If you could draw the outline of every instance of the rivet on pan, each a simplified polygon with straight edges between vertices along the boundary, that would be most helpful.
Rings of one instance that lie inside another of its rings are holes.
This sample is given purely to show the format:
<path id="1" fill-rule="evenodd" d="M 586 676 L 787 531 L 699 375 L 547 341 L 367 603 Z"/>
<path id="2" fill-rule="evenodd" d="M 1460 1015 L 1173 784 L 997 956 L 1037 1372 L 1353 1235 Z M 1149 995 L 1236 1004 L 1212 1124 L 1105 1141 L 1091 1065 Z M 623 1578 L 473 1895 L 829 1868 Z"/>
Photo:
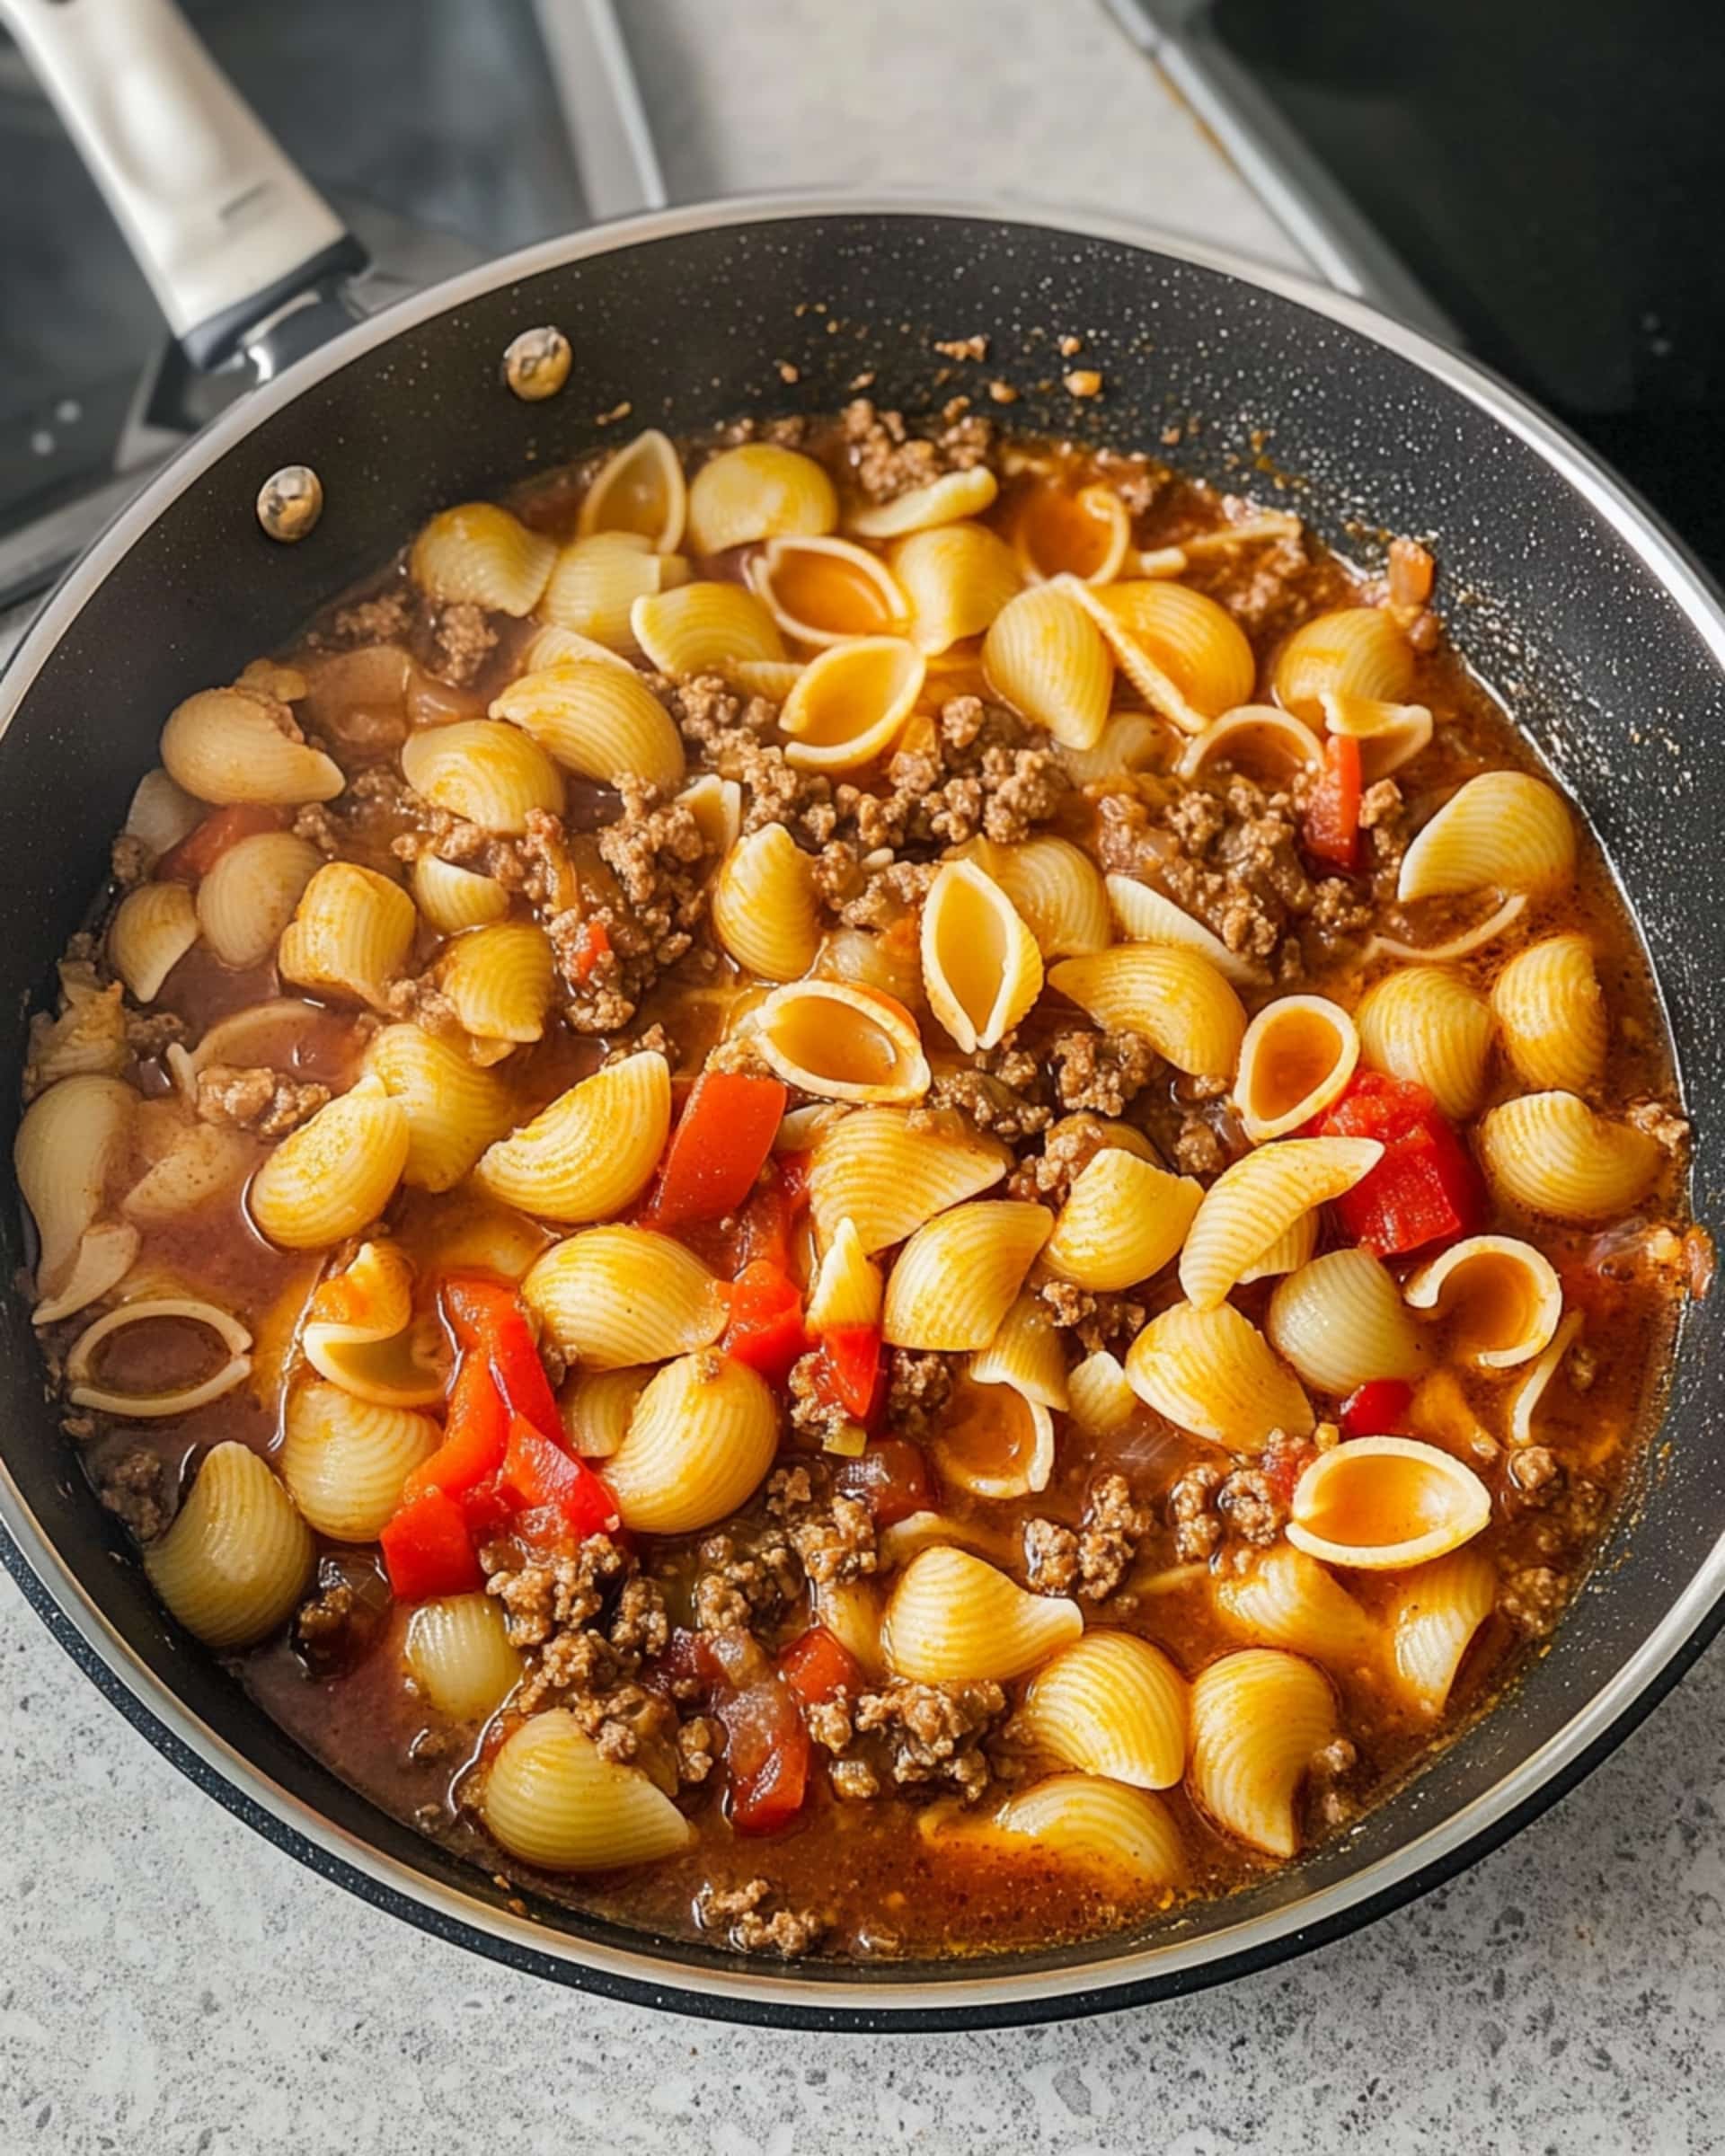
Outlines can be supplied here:
<path id="1" fill-rule="evenodd" d="M 569 339 L 555 326 L 544 325 L 523 331 L 508 345 L 503 358 L 503 378 L 513 393 L 525 402 L 539 402 L 552 397 L 565 385 L 573 357 Z"/>
<path id="2" fill-rule="evenodd" d="M 264 483 L 257 496 L 256 511 L 261 526 L 270 538 L 282 543 L 295 543 L 308 535 L 319 521 L 323 505 L 323 490 L 317 474 L 308 465 L 292 464 L 279 469 Z"/>

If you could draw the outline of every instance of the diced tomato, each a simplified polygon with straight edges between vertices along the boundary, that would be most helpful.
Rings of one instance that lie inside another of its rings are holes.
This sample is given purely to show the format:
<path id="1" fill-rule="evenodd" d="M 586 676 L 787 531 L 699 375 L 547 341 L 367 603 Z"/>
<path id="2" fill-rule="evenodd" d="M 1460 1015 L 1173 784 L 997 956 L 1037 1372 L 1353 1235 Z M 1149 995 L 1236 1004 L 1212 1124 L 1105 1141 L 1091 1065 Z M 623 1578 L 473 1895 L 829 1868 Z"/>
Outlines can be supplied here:
<path id="1" fill-rule="evenodd" d="M 1399 1254 L 1473 1232 L 1485 1218 L 1485 1196 L 1478 1169 L 1424 1087 L 1369 1071 L 1361 1071 L 1340 1100 L 1310 1127 L 1318 1135 L 1374 1137 L 1386 1147 L 1383 1159 L 1359 1183 L 1335 1201 L 1336 1215 L 1346 1236 L 1382 1257 Z"/>
<path id="2" fill-rule="evenodd" d="M 783 1117 L 789 1091 L 779 1080 L 709 1070 L 696 1079 L 667 1149 L 658 1184 L 644 1217 L 649 1226 L 666 1230 L 690 1222 L 718 1218 L 740 1207 L 755 1187 Z"/>
<path id="3" fill-rule="evenodd" d="M 804 1705 L 825 1703 L 844 1689 L 856 1695 L 862 1689 L 863 1678 L 860 1665 L 843 1643 L 823 1626 L 818 1624 L 809 1629 L 783 1650 L 779 1657 L 779 1671 Z"/>
<path id="4" fill-rule="evenodd" d="M 739 1268 L 758 1259 L 766 1259 L 783 1270 L 790 1270 L 797 1227 L 808 1202 L 806 1177 L 801 1171 L 804 1155 L 790 1156 L 789 1169 L 780 1157 L 770 1160 L 741 1216 Z"/>
<path id="5" fill-rule="evenodd" d="M 1412 1387 L 1403 1381 L 1393 1379 L 1370 1380 L 1355 1390 L 1342 1404 L 1339 1425 L 1345 1439 L 1367 1436 L 1408 1436 L 1407 1422 L 1412 1398 Z"/>
<path id="6" fill-rule="evenodd" d="M 197 883 L 207 874 L 220 856 L 243 838 L 282 828 L 281 811 L 263 804 L 242 803 L 216 809 L 157 861 L 154 875 L 159 879 Z"/>
<path id="7" fill-rule="evenodd" d="M 912 1514 L 934 1507 L 934 1489 L 927 1462 L 921 1450 L 908 1440 L 889 1436 L 871 1442 L 861 1455 L 837 1463 L 835 1475 L 836 1486 L 845 1494 L 868 1502 L 877 1527 L 887 1527 Z"/>
<path id="8" fill-rule="evenodd" d="M 715 1678 L 711 1710 L 725 1729 L 730 1821 L 740 1834 L 765 1834 L 782 1829 L 799 1813 L 805 1800 L 811 1754 L 810 1740 L 794 1693 L 752 1636 L 744 1630 L 702 1634 L 700 1656 Z"/>
<path id="9" fill-rule="evenodd" d="M 399 1601 L 411 1602 L 475 1591 L 483 1586 L 483 1576 L 475 1554 L 463 1506 L 440 1489 L 429 1488 L 407 1499 L 381 1530 L 379 1539 L 393 1593 Z"/>
<path id="10" fill-rule="evenodd" d="M 454 1274 L 444 1280 L 441 1302 L 451 1328 L 464 1350 L 484 1355 L 500 1395 L 511 1413 L 523 1416 L 546 1436 L 561 1439 L 563 1426 L 529 1324 L 513 1285 L 502 1280 L 482 1275 Z"/>
<path id="11" fill-rule="evenodd" d="M 464 1494 L 495 1471 L 505 1455 L 510 1416 L 483 1356 L 470 1352 L 460 1358 L 449 1397 L 442 1442 L 432 1454 L 407 1475 L 402 1496 L 411 1498 L 428 1489 L 438 1489 L 455 1498 Z"/>
<path id="12" fill-rule="evenodd" d="M 842 1409 L 855 1421 L 871 1428 L 878 1420 L 886 1393 L 886 1376 L 880 1328 L 870 1325 L 834 1328 L 821 1334 L 814 1378 L 816 1397 Z"/>
<path id="13" fill-rule="evenodd" d="M 603 1481 L 588 1465 L 541 1434 L 527 1418 L 518 1415 L 511 1419 L 507 1450 L 498 1475 L 498 1491 L 518 1510 L 555 1510 L 577 1539 L 614 1531 L 621 1524 L 615 1501 Z"/>
<path id="14" fill-rule="evenodd" d="M 769 1259 L 752 1261 L 725 1290 L 730 1314 L 722 1345 L 726 1353 L 752 1367 L 774 1384 L 783 1384 L 807 1346 L 801 1293 L 786 1273 Z"/>
<path id="15" fill-rule="evenodd" d="M 594 919 L 583 923 L 571 955 L 570 968 L 576 983 L 586 984 L 600 958 L 608 953 L 612 947 L 608 932 L 603 923 Z"/>
<path id="16" fill-rule="evenodd" d="M 1309 800 L 1305 817 L 1303 841 L 1306 853 L 1350 874 L 1358 865 L 1362 772 L 1361 752 L 1358 739 L 1333 734 L 1325 739 L 1323 771 Z"/>

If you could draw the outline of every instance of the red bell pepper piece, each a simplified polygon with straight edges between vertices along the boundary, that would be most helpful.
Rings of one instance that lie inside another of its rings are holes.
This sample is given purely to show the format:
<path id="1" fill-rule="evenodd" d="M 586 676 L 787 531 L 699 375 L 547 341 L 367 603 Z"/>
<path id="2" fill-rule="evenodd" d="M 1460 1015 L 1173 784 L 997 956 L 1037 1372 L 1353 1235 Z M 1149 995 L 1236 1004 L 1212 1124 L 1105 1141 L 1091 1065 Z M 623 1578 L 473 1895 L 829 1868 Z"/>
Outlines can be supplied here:
<path id="1" fill-rule="evenodd" d="M 443 1490 L 431 1487 L 407 1499 L 381 1530 L 379 1540 L 393 1593 L 399 1601 L 412 1602 L 480 1590 L 484 1583 L 462 1505 Z"/>
<path id="2" fill-rule="evenodd" d="M 1407 1436 L 1406 1423 L 1412 1399 L 1412 1387 L 1404 1381 L 1394 1379 L 1367 1381 L 1354 1391 L 1342 1403 L 1339 1423 L 1343 1436 L 1349 1439 L 1366 1436 Z"/>
<path id="3" fill-rule="evenodd" d="M 755 1369 L 770 1383 L 782 1385 L 808 1345 L 804 1326 L 801 1294 L 785 1272 L 769 1259 L 757 1259 L 745 1267 L 735 1281 L 721 1289 L 728 1301 L 730 1315 L 722 1343 L 725 1352 Z"/>
<path id="4" fill-rule="evenodd" d="M 1311 1127 L 1318 1135 L 1374 1137 L 1385 1146 L 1383 1159 L 1359 1183 L 1334 1202 L 1338 1220 L 1346 1236 L 1383 1258 L 1473 1232 L 1485 1217 L 1484 1188 L 1477 1168 L 1424 1087 L 1369 1071 L 1358 1073 L 1346 1093 Z"/>
<path id="5" fill-rule="evenodd" d="M 583 923 L 571 958 L 571 969 L 577 983 L 585 984 L 589 978 L 599 959 L 612 950 L 612 945 L 608 932 L 603 923 L 594 919 Z"/>
<path id="6" fill-rule="evenodd" d="M 863 1690 L 863 1674 L 854 1657 L 829 1630 L 817 1623 L 783 1648 L 779 1657 L 780 1673 L 804 1706 L 827 1702 L 843 1690 L 854 1695 Z"/>
<path id="7" fill-rule="evenodd" d="M 889 1436 L 871 1442 L 860 1455 L 837 1462 L 835 1475 L 836 1486 L 845 1494 L 868 1502 L 877 1527 L 886 1527 L 916 1512 L 934 1508 L 934 1485 L 924 1454 L 909 1440 Z"/>
<path id="8" fill-rule="evenodd" d="M 507 1282 L 478 1275 L 455 1274 L 445 1278 L 442 1289 L 443 1310 L 460 1346 L 470 1354 L 483 1355 L 503 1401 L 512 1414 L 523 1416 L 546 1436 L 561 1440 L 563 1425 L 529 1324 L 514 1287 Z"/>
<path id="9" fill-rule="evenodd" d="M 813 1380 L 816 1397 L 839 1409 L 864 1427 L 873 1427 L 885 1400 L 886 1377 L 880 1328 L 869 1325 L 834 1328 L 821 1334 Z"/>
<path id="10" fill-rule="evenodd" d="M 764 1834 L 782 1829 L 801 1811 L 807 1791 L 812 1745 L 795 1695 L 752 1636 L 745 1630 L 701 1634 L 699 1645 L 700 1662 L 714 1686 L 712 1710 L 725 1729 L 730 1819 L 739 1834 Z"/>
<path id="11" fill-rule="evenodd" d="M 718 1218 L 742 1206 L 760 1175 L 784 1112 L 789 1090 L 780 1081 L 733 1073 L 707 1071 L 696 1079 L 668 1146 L 657 1187 L 644 1216 L 646 1224 L 661 1230 L 691 1222 Z"/>
<path id="12" fill-rule="evenodd" d="M 1360 743 L 1351 737 L 1332 735 L 1325 738 L 1323 771 L 1306 805 L 1302 841 L 1307 853 L 1345 872 L 1353 872 L 1358 866 L 1362 772 Z"/>
<path id="13" fill-rule="evenodd" d="M 608 1489 L 588 1465 L 541 1434 L 527 1419 L 518 1415 L 510 1421 L 507 1451 L 498 1475 L 498 1492 L 517 1510 L 555 1509 L 577 1538 L 615 1531 L 621 1524 L 616 1504 Z"/>
<path id="14" fill-rule="evenodd" d="M 471 1353 L 461 1357 L 448 1400 L 443 1440 L 435 1452 L 407 1476 L 402 1495 L 410 1498 L 427 1489 L 436 1489 L 458 1498 L 494 1472 L 503 1460 L 509 1437 L 509 1414 L 483 1357 Z"/>
<path id="15" fill-rule="evenodd" d="M 240 803 L 216 809 L 160 858 L 154 871 L 157 879 L 198 883 L 225 853 L 243 838 L 282 828 L 281 811 L 261 803 Z"/>

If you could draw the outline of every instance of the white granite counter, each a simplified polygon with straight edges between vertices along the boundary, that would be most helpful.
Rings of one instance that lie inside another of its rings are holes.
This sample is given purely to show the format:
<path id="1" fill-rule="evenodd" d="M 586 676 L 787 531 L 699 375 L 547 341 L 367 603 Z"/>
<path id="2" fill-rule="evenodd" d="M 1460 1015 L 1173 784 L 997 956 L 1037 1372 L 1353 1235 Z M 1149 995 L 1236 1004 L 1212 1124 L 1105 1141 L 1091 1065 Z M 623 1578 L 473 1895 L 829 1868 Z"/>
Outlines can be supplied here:
<path id="1" fill-rule="evenodd" d="M 0 1579 L 0 2149 L 8 2156 L 459 2156 L 479 2151 L 550 2156 L 597 2148 L 762 2156 L 833 2151 L 1162 2152 L 1166 2156 L 1300 2151 L 1704 2152 L 1725 2147 L 1725 1656 L 1717 1651 L 1592 1780 L 1506 1849 L 1429 1900 L 1290 1966 L 1196 1999 L 1062 2028 L 935 2039 L 774 2037 L 647 2015 L 526 1981 L 402 1926 L 300 1869 L 191 1789 L 108 1708 Z M 1287 261 L 1292 250 L 1091 0 L 624 0 L 673 189 L 683 197 L 813 181 L 1014 192 L 1122 209 Z"/>

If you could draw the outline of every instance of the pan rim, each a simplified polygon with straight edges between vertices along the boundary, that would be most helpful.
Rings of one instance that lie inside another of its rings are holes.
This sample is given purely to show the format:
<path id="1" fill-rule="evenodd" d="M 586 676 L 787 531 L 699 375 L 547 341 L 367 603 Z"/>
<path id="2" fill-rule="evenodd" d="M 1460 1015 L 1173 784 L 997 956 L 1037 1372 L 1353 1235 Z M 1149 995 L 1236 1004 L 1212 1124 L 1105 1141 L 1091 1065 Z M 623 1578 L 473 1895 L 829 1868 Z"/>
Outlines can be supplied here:
<path id="1" fill-rule="evenodd" d="M 248 1760 L 191 1710 L 96 1608 L 0 1462 L 0 1557 L 62 1646 L 158 1751 L 231 1811 L 312 1869 L 424 1930 L 518 1968 L 640 2005 L 761 2025 L 845 2032 L 957 2030 L 1074 2018 L 1184 1993 L 1278 1963 L 1418 1897 L 1488 1852 L 1580 1780 L 1662 1699 L 1725 1621 L 1725 1535 L 1715 1544 L 1671 1608 L 1619 1669 L 1549 1740 L 1491 1788 L 1392 1855 L 1288 1905 L 1202 1936 L 1119 1954 L 1100 1966 L 975 1976 L 959 1961 L 950 1976 L 901 1982 L 845 1971 L 824 1976 L 693 1966 L 651 1946 L 628 1949 L 550 1931 L 447 1886 L 339 1827 Z M 688 205 L 539 243 L 447 280 L 363 322 L 241 400 L 197 437 L 104 530 L 51 595 L 0 678 L 0 736 L 5 732 L 50 652 L 113 568 L 173 501 L 276 410 L 401 332 L 500 288 L 580 260 L 674 237 L 739 225 L 836 216 L 976 219 L 1112 242 L 1224 275 L 1338 322 L 1439 380 L 1518 437 L 1606 521 L 1641 560 L 1725 672 L 1725 605 L 1706 573 L 1658 517 L 1572 437 L 1493 375 L 1365 303 L 1291 273 L 1117 216 L 1002 199 L 990 202 L 874 190 L 864 195 L 808 190 Z"/>

